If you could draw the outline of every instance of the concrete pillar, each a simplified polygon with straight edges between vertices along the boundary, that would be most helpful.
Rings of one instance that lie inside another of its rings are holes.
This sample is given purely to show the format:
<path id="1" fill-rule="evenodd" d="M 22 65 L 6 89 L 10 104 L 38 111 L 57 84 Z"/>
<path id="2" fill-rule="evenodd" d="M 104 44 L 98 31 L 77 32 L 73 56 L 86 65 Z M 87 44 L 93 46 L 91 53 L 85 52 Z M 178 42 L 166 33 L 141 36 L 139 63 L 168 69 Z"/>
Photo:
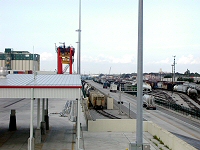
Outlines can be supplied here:
<path id="1" fill-rule="evenodd" d="M 34 141 L 35 141 L 33 137 L 31 138 L 29 138 L 28 141 L 28 150 L 34 150 L 35 145 L 34 147 Z"/>
<path id="2" fill-rule="evenodd" d="M 41 129 L 36 129 L 35 132 L 35 144 L 37 144 L 41 143 L 42 139 L 41 134 Z"/>
<path id="3" fill-rule="evenodd" d="M 34 90 L 35 89 L 31 88 L 31 94 L 32 94 L 31 98 L 31 102 L 30 115 L 30 138 L 28 140 L 28 150 L 34 150 L 34 144 L 33 129 L 33 121 L 34 107 Z"/>
<path id="4" fill-rule="evenodd" d="M 44 110 L 45 100 L 43 97 L 42 102 L 42 116 L 41 129 L 41 134 L 44 135 L 46 134 L 46 123 L 44 117 Z"/>
<path id="5" fill-rule="evenodd" d="M 40 129 L 40 98 L 38 98 L 38 99 L 37 103 L 38 101 L 37 106 L 37 129 Z"/>
<path id="6" fill-rule="evenodd" d="M 43 122 L 42 120 L 41 125 L 41 134 L 44 135 L 46 134 L 46 122 Z"/>
<path id="7" fill-rule="evenodd" d="M 42 102 L 42 122 L 46 121 L 44 119 L 44 111 L 45 107 L 44 109 L 45 105 L 45 99 L 43 97 Z"/>
<path id="8" fill-rule="evenodd" d="M 36 144 L 41 143 L 41 135 L 40 122 L 40 98 L 38 98 L 37 105 L 37 129 L 35 131 L 35 142 Z"/>
<path id="9" fill-rule="evenodd" d="M 49 121 L 48 110 L 45 110 L 45 116 L 44 117 L 46 125 L 46 130 L 49 130 Z"/>
<path id="10" fill-rule="evenodd" d="M 46 123 L 46 130 L 49 130 L 49 122 L 48 109 L 48 97 L 46 100 L 46 108 L 44 114 L 44 120 Z"/>
<path id="11" fill-rule="evenodd" d="M 70 113 L 69 118 L 70 121 L 75 122 L 76 122 L 76 120 L 75 107 L 77 105 L 73 104 L 76 102 L 74 101 L 72 101 Z"/>
<path id="12" fill-rule="evenodd" d="M 46 105 L 47 115 L 48 113 L 48 97 L 46 100 Z"/>
<path id="13" fill-rule="evenodd" d="M 16 121 L 16 115 L 14 114 L 16 114 L 15 110 L 11 110 L 10 118 L 9 127 L 9 131 L 16 131 L 17 130 Z"/>

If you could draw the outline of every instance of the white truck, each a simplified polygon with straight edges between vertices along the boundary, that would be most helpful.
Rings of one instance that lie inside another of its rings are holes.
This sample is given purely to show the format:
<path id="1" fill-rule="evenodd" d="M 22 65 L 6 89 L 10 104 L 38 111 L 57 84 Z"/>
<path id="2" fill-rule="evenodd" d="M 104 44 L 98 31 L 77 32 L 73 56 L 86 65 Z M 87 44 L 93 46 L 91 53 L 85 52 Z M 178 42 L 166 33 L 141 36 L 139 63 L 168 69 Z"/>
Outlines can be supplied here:
<path id="1" fill-rule="evenodd" d="M 117 85 L 113 83 L 111 84 L 110 85 L 110 92 L 115 92 L 116 94 L 117 90 Z"/>

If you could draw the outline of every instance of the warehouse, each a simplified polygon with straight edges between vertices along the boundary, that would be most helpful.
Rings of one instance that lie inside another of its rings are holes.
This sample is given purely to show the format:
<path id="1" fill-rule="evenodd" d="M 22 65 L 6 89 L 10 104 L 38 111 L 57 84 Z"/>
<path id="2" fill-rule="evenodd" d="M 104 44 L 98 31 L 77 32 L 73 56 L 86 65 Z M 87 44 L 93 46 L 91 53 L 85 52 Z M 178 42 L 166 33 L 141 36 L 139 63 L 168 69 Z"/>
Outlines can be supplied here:
<path id="1" fill-rule="evenodd" d="M 40 55 L 38 54 L 31 54 L 30 52 L 26 51 L 14 51 L 13 48 L 5 48 L 5 52 L 3 53 L 0 52 L 0 67 L 7 67 L 7 70 L 10 70 L 9 74 L 10 73 L 18 73 L 12 71 L 22 71 L 24 72 L 30 70 L 34 70 L 34 67 L 36 71 L 39 71 L 40 69 Z"/>

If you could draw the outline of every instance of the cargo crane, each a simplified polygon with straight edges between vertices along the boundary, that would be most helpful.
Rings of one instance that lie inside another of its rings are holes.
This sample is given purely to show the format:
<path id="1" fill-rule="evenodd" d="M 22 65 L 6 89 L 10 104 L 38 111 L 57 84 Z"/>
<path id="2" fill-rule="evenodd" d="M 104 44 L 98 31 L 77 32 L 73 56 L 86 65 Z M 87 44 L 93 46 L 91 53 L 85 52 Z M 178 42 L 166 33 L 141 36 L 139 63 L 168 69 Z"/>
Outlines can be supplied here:
<path id="1" fill-rule="evenodd" d="M 56 50 L 57 52 L 57 74 L 63 74 L 68 68 L 69 66 L 69 73 L 72 74 L 72 65 L 74 61 L 74 58 L 75 48 L 74 48 L 71 46 L 65 47 L 65 43 L 61 43 L 64 45 L 58 47 Z M 68 65 L 64 70 L 63 72 L 62 66 L 62 64 L 68 64 Z"/>

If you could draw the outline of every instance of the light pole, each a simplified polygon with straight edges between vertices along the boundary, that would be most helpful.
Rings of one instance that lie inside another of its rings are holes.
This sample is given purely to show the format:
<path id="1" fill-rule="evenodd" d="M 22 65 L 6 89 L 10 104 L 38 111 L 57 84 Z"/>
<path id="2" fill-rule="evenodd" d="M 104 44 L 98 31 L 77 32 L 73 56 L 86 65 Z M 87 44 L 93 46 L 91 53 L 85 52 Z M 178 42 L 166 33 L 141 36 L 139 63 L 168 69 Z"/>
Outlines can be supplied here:
<path id="1" fill-rule="evenodd" d="M 173 78 L 174 76 L 174 83 L 175 81 L 175 63 L 176 65 L 175 61 L 175 57 L 177 56 L 173 56 L 174 58 L 174 64 L 173 65 L 174 69 L 174 73 Z M 173 72 L 173 71 L 172 70 L 172 72 Z"/>
<path id="2" fill-rule="evenodd" d="M 171 67 L 172 65 L 172 85 L 173 83 L 173 67 L 174 65 L 172 63 Z"/>
<path id="3" fill-rule="evenodd" d="M 118 101 L 119 107 L 119 115 L 121 115 L 121 104 L 123 104 L 123 102 L 121 100 L 121 85 L 120 83 L 119 92 L 119 103 Z"/>
<path id="4" fill-rule="evenodd" d="M 77 66 L 77 74 L 81 74 L 81 68 L 80 70 L 81 66 L 81 62 L 80 64 L 81 56 L 81 0 L 79 0 L 79 29 L 75 31 L 79 32 L 78 33 L 78 43 L 77 41 L 78 44 L 77 57 L 78 55 L 77 60 L 78 58 L 77 63 L 78 63 Z"/>
<path id="5" fill-rule="evenodd" d="M 136 134 L 136 143 L 130 143 L 129 148 L 131 150 L 142 150 L 143 144 L 143 105 L 142 107 L 143 103 L 142 97 L 143 93 L 143 0 L 139 0 L 139 5 L 138 10 L 139 8 L 138 15 L 138 52 L 137 69 L 137 117 Z"/>
<path id="6" fill-rule="evenodd" d="M 80 64 L 81 56 L 81 0 L 79 0 L 79 29 L 75 31 L 79 32 L 78 33 L 78 40 L 77 44 L 78 43 L 77 58 L 77 74 L 81 75 L 81 62 Z M 77 137 L 77 150 L 80 150 L 79 143 L 80 145 L 80 108 L 81 110 L 80 106 L 81 92 L 80 88 L 79 91 L 79 97 L 77 103 L 78 110 L 77 119 L 77 134 L 78 132 Z"/>

